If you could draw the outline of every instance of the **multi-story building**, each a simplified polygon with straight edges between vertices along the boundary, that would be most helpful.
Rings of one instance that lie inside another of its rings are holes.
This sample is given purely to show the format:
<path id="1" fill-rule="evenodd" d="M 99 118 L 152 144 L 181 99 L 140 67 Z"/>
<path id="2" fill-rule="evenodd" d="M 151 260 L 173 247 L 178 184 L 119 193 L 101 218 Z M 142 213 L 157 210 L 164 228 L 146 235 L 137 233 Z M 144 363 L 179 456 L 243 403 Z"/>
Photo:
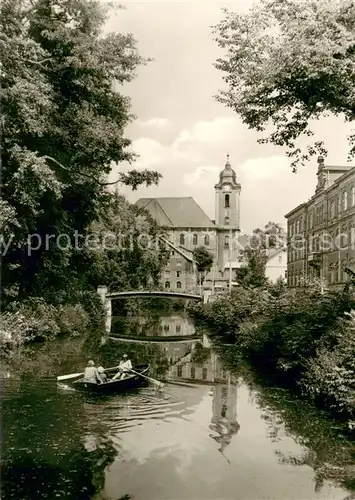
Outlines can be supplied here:
<path id="1" fill-rule="evenodd" d="M 287 274 L 288 286 L 293 287 L 301 286 L 307 277 L 319 277 L 327 288 L 338 288 L 348 280 L 348 276 L 344 270 L 346 268 L 355 269 L 355 167 L 325 166 L 323 157 L 318 157 L 318 181 L 315 193 L 310 200 L 298 206 L 285 215 L 287 222 L 288 251 L 287 258 Z"/>
<path id="2" fill-rule="evenodd" d="M 232 261 L 237 262 L 238 244 L 238 237 L 240 230 L 240 198 L 241 186 L 237 181 L 235 172 L 232 168 L 227 154 L 227 162 L 219 177 L 219 182 L 214 186 L 215 192 L 215 220 L 211 220 L 192 197 L 148 198 L 139 199 L 136 203 L 139 207 L 145 208 L 157 222 L 159 226 L 165 229 L 166 243 L 170 248 L 170 258 L 162 276 L 161 283 L 165 289 L 182 290 L 190 291 L 197 288 L 196 275 L 193 259 L 193 250 L 202 245 L 213 255 L 214 263 L 210 273 L 205 278 L 205 285 L 210 283 L 214 286 L 225 286 L 230 278 L 228 268 L 232 266 Z"/>

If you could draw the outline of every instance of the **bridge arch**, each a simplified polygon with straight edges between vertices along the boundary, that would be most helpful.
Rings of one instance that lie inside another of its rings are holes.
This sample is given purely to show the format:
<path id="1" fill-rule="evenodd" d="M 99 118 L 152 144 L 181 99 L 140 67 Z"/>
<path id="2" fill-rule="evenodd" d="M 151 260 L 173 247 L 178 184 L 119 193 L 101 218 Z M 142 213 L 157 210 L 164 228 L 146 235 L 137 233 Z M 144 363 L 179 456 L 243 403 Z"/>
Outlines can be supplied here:
<path id="1" fill-rule="evenodd" d="M 201 301 L 203 300 L 203 296 L 195 294 L 183 292 L 165 291 L 160 290 L 154 291 L 135 290 L 119 292 L 108 292 L 108 288 L 105 286 L 100 286 L 97 290 L 105 309 L 106 315 L 106 332 L 111 333 L 112 315 L 112 300 L 135 297 L 140 298 L 154 298 L 163 297 L 178 298 L 190 300 Z M 169 283 L 170 288 L 170 281 L 165 283 Z"/>

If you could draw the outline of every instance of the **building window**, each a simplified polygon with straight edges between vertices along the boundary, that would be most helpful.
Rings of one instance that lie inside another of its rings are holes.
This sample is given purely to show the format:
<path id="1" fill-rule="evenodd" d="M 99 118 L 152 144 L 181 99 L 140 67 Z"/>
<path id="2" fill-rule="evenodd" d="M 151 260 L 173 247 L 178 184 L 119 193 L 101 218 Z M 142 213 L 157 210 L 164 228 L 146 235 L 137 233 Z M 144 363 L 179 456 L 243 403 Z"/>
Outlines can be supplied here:
<path id="1" fill-rule="evenodd" d="M 174 256 L 175 254 L 175 252 L 173 251 L 171 251 L 171 255 Z"/>
<path id="2" fill-rule="evenodd" d="M 165 270 L 165 274 L 168 278 L 170 275 L 170 270 Z"/>
<path id="3" fill-rule="evenodd" d="M 341 197 L 339 194 L 338 201 L 338 214 L 342 213 L 341 212 Z"/>
<path id="4" fill-rule="evenodd" d="M 180 234 L 180 243 L 181 245 L 185 245 L 185 236 L 184 234 Z"/>
<path id="5" fill-rule="evenodd" d="M 165 283 L 165 288 L 168 289 L 170 288 L 170 283 L 171 282 L 167 281 Z"/>
<path id="6" fill-rule="evenodd" d="M 179 266 L 183 265 L 182 264 L 182 261 L 179 257 L 176 261 L 176 265 Z"/>
<path id="7" fill-rule="evenodd" d="M 204 237 L 204 242 L 205 246 L 208 246 L 209 244 L 209 236 L 207 233 Z"/>
<path id="8" fill-rule="evenodd" d="M 198 238 L 197 234 L 194 234 L 193 237 L 193 245 L 197 245 L 198 243 Z"/>
<path id="9" fill-rule="evenodd" d="M 230 216 L 226 216 L 224 219 L 224 225 L 229 225 L 230 220 L 229 217 Z"/>
<path id="10" fill-rule="evenodd" d="M 282 261 L 282 257 L 281 254 L 278 258 L 279 263 L 283 262 Z"/>
<path id="11" fill-rule="evenodd" d="M 229 194 L 225 194 L 225 208 L 230 208 L 230 196 Z"/>
<path id="12" fill-rule="evenodd" d="M 330 206 L 330 217 L 332 220 L 335 216 L 335 205 L 334 201 L 331 201 Z"/>
<path id="13" fill-rule="evenodd" d="M 177 288 L 180 289 L 181 289 L 181 283 L 179 280 L 177 283 Z"/>
<path id="14" fill-rule="evenodd" d="M 195 367 L 191 367 L 191 379 L 194 379 L 195 377 Z"/>
<path id="15" fill-rule="evenodd" d="M 227 235 L 225 235 L 225 239 L 224 244 L 225 247 L 229 247 L 229 236 Z"/>
<path id="16" fill-rule="evenodd" d="M 176 274 L 177 278 L 179 278 L 181 274 L 181 271 L 177 271 Z"/>
<path id="17" fill-rule="evenodd" d="M 179 365 L 177 371 L 177 375 L 178 377 L 182 377 L 182 367 L 183 366 Z"/>
<path id="18" fill-rule="evenodd" d="M 202 376 L 203 380 L 206 380 L 207 378 L 207 368 L 203 368 Z"/>
<path id="19" fill-rule="evenodd" d="M 347 210 L 348 204 L 348 194 L 346 190 L 343 194 L 343 209 L 344 211 Z"/>
<path id="20" fill-rule="evenodd" d="M 169 331 L 169 325 L 164 325 L 164 331 Z"/>
<path id="21" fill-rule="evenodd" d="M 351 205 L 354 206 L 355 204 L 355 186 L 352 186 L 351 191 Z"/>
<path id="22" fill-rule="evenodd" d="M 180 332 L 181 330 L 181 325 L 176 325 L 176 332 Z"/>

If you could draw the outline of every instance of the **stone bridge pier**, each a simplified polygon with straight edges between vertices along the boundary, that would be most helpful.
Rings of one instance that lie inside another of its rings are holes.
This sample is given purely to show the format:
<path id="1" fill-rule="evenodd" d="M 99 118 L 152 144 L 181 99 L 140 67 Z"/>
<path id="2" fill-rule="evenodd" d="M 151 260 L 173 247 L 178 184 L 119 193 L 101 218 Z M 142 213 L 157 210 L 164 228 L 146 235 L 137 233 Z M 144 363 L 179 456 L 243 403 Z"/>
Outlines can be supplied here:
<path id="1" fill-rule="evenodd" d="M 105 324 L 106 332 L 108 335 L 111 331 L 112 321 L 112 302 L 110 298 L 107 298 L 108 288 L 105 286 L 99 286 L 97 289 L 97 293 L 98 293 L 100 297 L 105 310 L 106 317 Z"/>

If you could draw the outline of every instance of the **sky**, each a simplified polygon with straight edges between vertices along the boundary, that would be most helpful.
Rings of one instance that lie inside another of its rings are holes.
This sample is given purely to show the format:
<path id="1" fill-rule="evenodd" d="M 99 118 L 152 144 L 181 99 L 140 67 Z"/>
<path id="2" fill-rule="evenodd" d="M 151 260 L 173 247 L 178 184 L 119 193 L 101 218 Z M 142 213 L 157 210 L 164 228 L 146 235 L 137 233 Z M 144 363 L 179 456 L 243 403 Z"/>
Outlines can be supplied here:
<path id="1" fill-rule="evenodd" d="M 226 3 L 215 0 L 140 2 L 132 0 L 123 3 L 125 9 L 111 13 L 104 32 L 133 32 L 141 55 L 155 60 L 138 69 L 137 77 L 119 91 L 131 98 L 132 111 L 137 117 L 127 129 L 126 134 L 132 141 L 131 149 L 140 156 L 133 168 L 140 169 L 146 168 L 159 171 L 163 176 L 158 187 L 141 188 L 134 192 L 124 186 L 120 190 L 132 203 L 142 197 L 175 196 L 193 196 L 210 218 L 214 220 L 214 186 L 218 181 L 219 173 L 224 167 L 227 152 L 241 186 L 241 230 L 248 233 L 257 227 L 263 227 L 270 220 L 286 225 L 284 215 L 315 194 L 317 163 L 315 158 L 296 174 L 292 173 L 289 162 L 282 148 L 257 144 L 260 134 L 247 128 L 236 113 L 217 102 L 214 97 L 220 89 L 226 89 L 221 73 L 214 67 L 215 60 L 223 55 L 214 40 L 211 26 L 217 24 L 223 17 L 222 6 L 238 12 L 246 11 L 253 0 L 242 0 Z M 314 123 L 315 140 L 323 140 L 328 151 L 326 164 L 347 165 L 348 144 L 346 138 L 351 129 L 340 118 L 329 117 Z M 127 171 L 128 165 L 121 164 L 114 167 L 110 177 L 111 181 L 117 179 L 117 171 Z"/>

